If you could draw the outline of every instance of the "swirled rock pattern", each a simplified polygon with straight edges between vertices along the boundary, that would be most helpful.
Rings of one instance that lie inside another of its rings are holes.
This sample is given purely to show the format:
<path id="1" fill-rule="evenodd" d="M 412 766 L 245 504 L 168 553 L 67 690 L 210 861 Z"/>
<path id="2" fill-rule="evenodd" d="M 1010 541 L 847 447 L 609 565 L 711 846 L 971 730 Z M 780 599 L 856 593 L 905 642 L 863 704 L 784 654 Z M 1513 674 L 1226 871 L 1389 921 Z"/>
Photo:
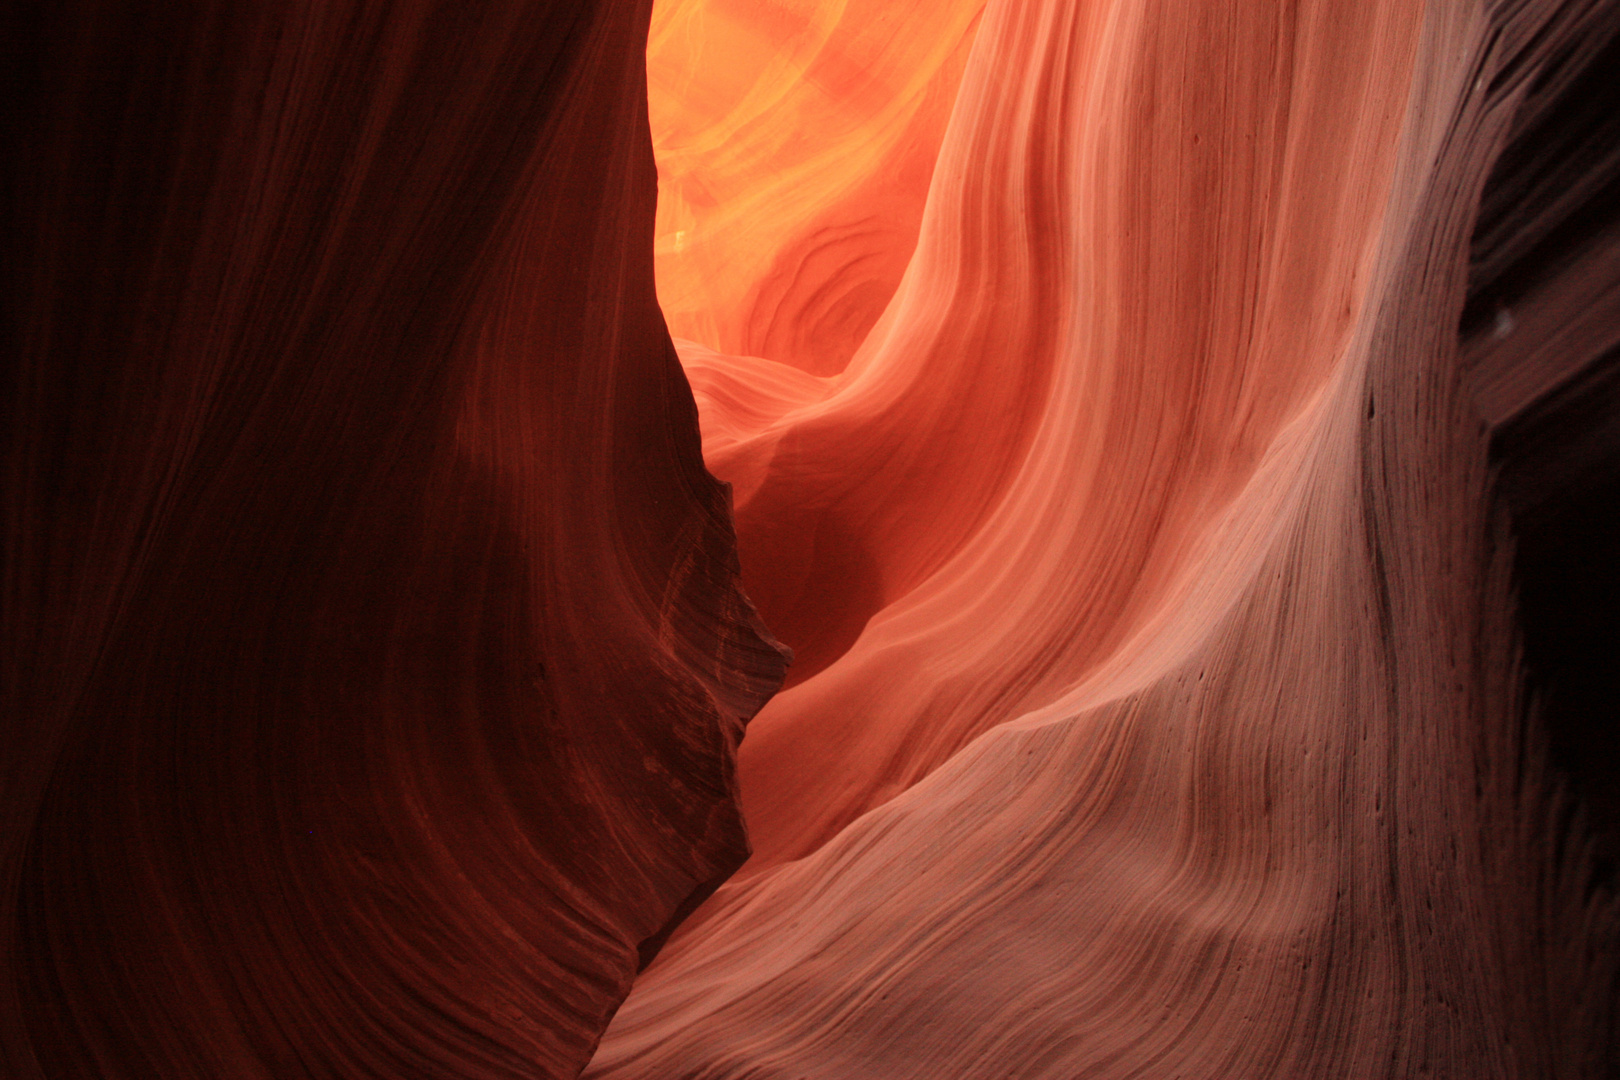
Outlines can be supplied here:
<path id="1" fill-rule="evenodd" d="M 735 486 L 741 560 L 764 614 L 804 660 L 751 726 L 739 758 L 754 859 L 684 925 L 614 1019 L 588 1077 L 1602 1076 L 1613 1062 L 1616 945 L 1613 889 L 1546 761 L 1548 731 L 1526 718 L 1519 684 L 1510 520 L 1525 520 L 1490 472 L 1527 460 L 1503 425 L 1585 370 L 1607 377 L 1614 246 L 1584 238 L 1559 259 L 1525 255 L 1594 205 L 1614 175 L 1600 120 L 1565 124 L 1617 25 L 1612 5 L 1260 4 L 990 0 L 934 174 L 915 254 L 888 308 L 843 374 L 808 378 L 779 362 L 682 347 L 701 407 L 709 466 Z M 1534 335 L 1470 313 L 1505 293 L 1511 267 Z M 1541 444 L 1540 469 L 1563 474 L 1581 454 Z M 1607 466 L 1617 444 L 1595 436 L 1576 448 Z"/>
<path id="2" fill-rule="evenodd" d="M 659 299 L 672 333 L 733 354 L 760 355 L 820 375 L 842 370 L 884 308 L 906 266 L 917 232 L 934 163 L 983 0 L 847 0 L 758 4 L 752 0 L 668 0 L 655 5 L 648 51 L 649 95 L 660 182 L 656 245 Z"/>

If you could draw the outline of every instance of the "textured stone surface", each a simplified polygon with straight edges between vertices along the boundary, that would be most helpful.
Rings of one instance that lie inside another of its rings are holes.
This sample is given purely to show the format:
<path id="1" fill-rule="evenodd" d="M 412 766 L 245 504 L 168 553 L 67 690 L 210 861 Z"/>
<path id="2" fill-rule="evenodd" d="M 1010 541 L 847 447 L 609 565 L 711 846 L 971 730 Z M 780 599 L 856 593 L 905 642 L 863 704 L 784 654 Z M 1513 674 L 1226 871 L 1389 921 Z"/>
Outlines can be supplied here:
<path id="1" fill-rule="evenodd" d="M 1602 242 L 1541 262 L 1539 328 L 1481 359 L 1470 296 L 1570 213 L 1510 194 L 1536 164 L 1578 205 L 1603 190 L 1612 140 L 1535 121 L 1577 112 L 1555 84 L 1597 64 L 1615 12 L 1597 5 L 1178 4 L 991 0 L 983 14 L 907 275 L 844 375 L 810 380 L 777 364 L 685 346 L 713 471 L 735 484 L 742 566 L 769 622 L 820 666 L 798 673 L 752 724 L 740 761 L 754 860 L 686 923 L 613 1021 L 589 1077 L 1605 1076 L 1616 974 L 1613 894 L 1545 760 L 1548 731 L 1525 718 L 1517 665 L 1509 513 L 1488 464 L 1523 461 L 1489 402 L 1511 391 L 1528 403 L 1586 365 L 1599 383 L 1613 314 L 1573 298 L 1606 297 L 1616 278 Z M 1612 462 L 1615 440 L 1588 435 L 1542 451 L 1540 467 L 1564 478 L 1582 455 Z M 1491 170 L 1503 145 L 1518 140 L 1520 165 Z M 1587 429 L 1613 413 L 1589 392 Z M 1555 329 L 1579 346 L 1541 348 Z"/>
<path id="2" fill-rule="evenodd" d="M 638 3 L 49 4 L 17 10 L 10 77 L 21 82 L 8 228 L 5 549 L 0 1045 L 7 1077 L 574 1076 L 661 930 L 688 897 L 747 856 L 732 767 L 742 723 L 779 682 L 783 663 L 738 589 L 725 492 L 702 469 L 694 407 L 654 301 L 651 248 L 655 185 L 641 68 L 648 5 Z"/>
<path id="3" fill-rule="evenodd" d="M 97 1077 L 989 1078 L 1608 1077 L 1615 1059 L 1620 500 L 1620 7 L 1612 0 L 941 0 L 443 0 L 130 3 L 15 4 L 6 18 L 0 536 L 0 1070 L 21 1080 Z"/>

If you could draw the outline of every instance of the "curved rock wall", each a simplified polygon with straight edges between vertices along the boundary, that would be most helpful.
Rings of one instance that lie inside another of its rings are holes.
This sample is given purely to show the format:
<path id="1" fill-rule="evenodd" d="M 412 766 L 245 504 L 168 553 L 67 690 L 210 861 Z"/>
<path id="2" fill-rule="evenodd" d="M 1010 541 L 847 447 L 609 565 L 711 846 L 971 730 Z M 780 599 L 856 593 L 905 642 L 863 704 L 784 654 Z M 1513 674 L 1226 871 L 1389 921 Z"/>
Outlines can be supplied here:
<path id="1" fill-rule="evenodd" d="M 7 12 L 0 510 L 0 1072 L 7 1077 L 600 1077 L 604 1078 L 1607 1077 L 1617 1069 L 1616 759 L 1620 341 L 1615 0 L 949 0 L 545 0 L 145 4 L 57 0 Z"/>
<path id="2" fill-rule="evenodd" d="M 990 0 L 945 138 L 915 255 L 886 313 L 843 376 L 806 380 L 774 363 L 682 347 L 702 409 L 709 466 L 735 485 L 743 571 L 769 622 L 813 660 L 752 723 L 740 760 L 754 859 L 682 928 L 618 1013 L 588 1077 L 1607 1076 L 1615 971 L 1614 905 L 1520 700 L 1508 517 L 1491 492 L 1482 379 L 1459 351 L 1476 211 L 1498 153 L 1544 86 L 1587 64 L 1611 9 L 1408 4 L 1177 5 Z M 851 547 L 864 549 L 867 578 L 848 569 Z"/>
<path id="3" fill-rule="evenodd" d="M 7 1077 L 574 1076 L 636 972 L 682 906 L 747 856 L 732 757 L 743 723 L 780 681 L 784 660 L 739 590 L 725 494 L 701 467 L 695 410 L 654 300 L 651 248 L 655 184 L 642 75 L 646 3 L 48 4 L 17 10 L 8 75 L 19 83 L 8 170 L 5 552 L 0 1042 Z"/>

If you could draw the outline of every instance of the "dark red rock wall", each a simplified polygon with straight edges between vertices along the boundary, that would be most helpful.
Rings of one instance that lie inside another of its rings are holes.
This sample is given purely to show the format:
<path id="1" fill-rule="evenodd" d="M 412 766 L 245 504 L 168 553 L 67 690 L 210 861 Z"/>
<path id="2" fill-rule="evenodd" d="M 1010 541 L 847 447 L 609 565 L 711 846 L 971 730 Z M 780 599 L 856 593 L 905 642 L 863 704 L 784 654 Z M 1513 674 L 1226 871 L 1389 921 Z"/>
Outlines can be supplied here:
<path id="1" fill-rule="evenodd" d="M 748 854 L 734 798 L 733 755 L 743 722 L 779 683 L 784 661 L 738 589 L 726 494 L 701 466 L 695 411 L 653 297 L 651 237 L 655 192 L 641 59 L 650 2 L 59 3 L 22 5 L 9 13 L 3 475 L 3 662 L 0 672 L 0 1072 L 12 1077 L 573 1076 L 676 908 Z"/>

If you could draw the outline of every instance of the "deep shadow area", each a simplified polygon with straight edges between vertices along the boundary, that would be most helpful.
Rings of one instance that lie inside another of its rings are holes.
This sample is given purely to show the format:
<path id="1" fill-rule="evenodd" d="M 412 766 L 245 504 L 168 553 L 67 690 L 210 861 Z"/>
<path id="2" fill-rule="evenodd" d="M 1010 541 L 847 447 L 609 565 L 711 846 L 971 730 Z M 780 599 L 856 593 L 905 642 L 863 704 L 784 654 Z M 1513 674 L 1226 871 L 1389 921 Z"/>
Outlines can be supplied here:
<path id="1" fill-rule="evenodd" d="M 1558 342 L 1558 381 L 1492 431 L 1491 457 L 1499 470 L 1498 497 L 1511 516 L 1516 540 L 1515 566 L 1529 697 L 1556 769 L 1567 779 L 1592 828 L 1597 846 L 1596 881 L 1614 882 L 1620 857 L 1620 499 L 1620 348 L 1584 330 Z M 1613 248 L 1620 243 L 1620 48 L 1620 20 L 1614 11 L 1590 10 L 1555 62 L 1529 87 L 1513 130 L 1483 192 L 1472 244 L 1469 290 L 1459 332 L 1466 348 L 1494 334 L 1499 340 L 1513 333 L 1512 318 L 1541 304 L 1570 316 L 1588 310 L 1568 297 L 1595 295 L 1576 278 L 1613 265 Z M 1504 340 L 1503 352 L 1524 362 L 1544 341 Z"/>
<path id="2" fill-rule="evenodd" d="M 1609 354 L 1583 378 L 1498 431 L 1492 447 L 1503 468 L 1500 491 L 1512 508 L 1517 539 L 1515 562 L 1529 688 L 1544 726 L 1553 763 L 1568 778 L 1584 806 L 1598 843 L 1598 877 L 1613 882 L 1620 857 L 1620 354 Z"/>

